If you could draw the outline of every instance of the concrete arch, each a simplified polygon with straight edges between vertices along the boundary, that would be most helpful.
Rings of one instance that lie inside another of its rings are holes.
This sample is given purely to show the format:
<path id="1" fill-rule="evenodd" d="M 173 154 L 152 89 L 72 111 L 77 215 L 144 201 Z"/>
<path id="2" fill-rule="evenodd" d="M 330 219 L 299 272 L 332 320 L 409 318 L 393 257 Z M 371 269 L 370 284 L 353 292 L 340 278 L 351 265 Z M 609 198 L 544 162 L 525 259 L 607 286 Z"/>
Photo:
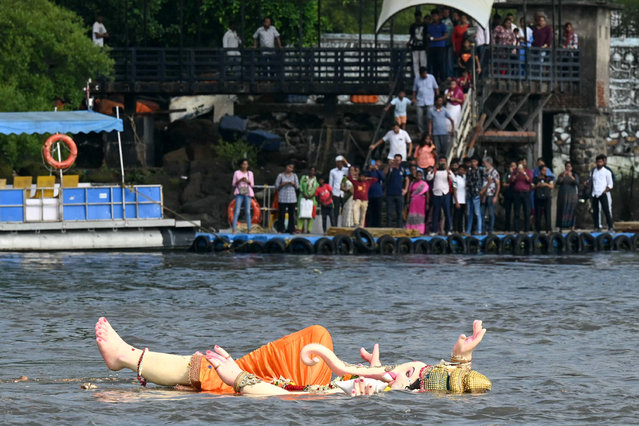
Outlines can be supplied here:
<path id="1" fill-rule="evenodd" d="M 396 14 L 403 10 L 413 7 L 424 5 L 437 5 L 449 7 L 457 9 L 465 13 L 479 23 L 479 25 L 484 26 L 488 24 L 494 0 L 431 0 L 427 1 L 421 0 L 384 0 L 379 18 L 378 18 L 376 30 L 378 32 L 386 21 L 390 19 Z"/>

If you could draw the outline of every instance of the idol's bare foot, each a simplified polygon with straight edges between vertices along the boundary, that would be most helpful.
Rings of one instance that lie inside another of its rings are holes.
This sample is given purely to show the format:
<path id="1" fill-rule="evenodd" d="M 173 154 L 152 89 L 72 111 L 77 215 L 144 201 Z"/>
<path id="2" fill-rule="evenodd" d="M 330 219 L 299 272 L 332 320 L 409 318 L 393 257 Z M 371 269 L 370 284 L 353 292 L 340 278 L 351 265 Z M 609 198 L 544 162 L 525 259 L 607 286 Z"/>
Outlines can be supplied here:
<path id="1" fill-rule="evenodd" d="M 100 352 L 103 357 L 108 368 L 114 371 L 120 370 L 124 368 L 128 368 L 135 371 L 137 368 L 137 363 L 141 355 L 141 351 L 133 347 L 125 342 L 110 325 L 106 318 L 102 317 L 98 321 L 95 326 L 96 341 Z"/>

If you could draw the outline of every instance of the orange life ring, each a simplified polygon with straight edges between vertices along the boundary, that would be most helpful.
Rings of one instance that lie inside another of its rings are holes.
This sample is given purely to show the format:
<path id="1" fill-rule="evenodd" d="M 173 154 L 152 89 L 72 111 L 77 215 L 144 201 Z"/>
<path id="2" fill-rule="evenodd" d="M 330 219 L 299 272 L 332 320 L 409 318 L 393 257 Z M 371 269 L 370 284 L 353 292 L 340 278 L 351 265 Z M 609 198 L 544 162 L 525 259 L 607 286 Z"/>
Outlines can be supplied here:
<path id="1" fill-rule="evenodd" d="M 251 211 L 252 209 L 251 222 L 254 224 L 259 224 L 261 220 L 261 208 L 259 204 L 255 199 L 256 198 L 251 198 Z M 235 197 L 230 203 L 227 209 L 227 215 L 229 223 L 233 224 L 233 220 L 235 205 Z"/>
<path id="2" fill-rule="evenodd" d="M 43 155 L 47 164 L 57 169 L 66 169 L 72 166 L 77 157 L 78 153 L 77 146 L 71 137 L 58 133 L 49 137 L 45 142 L 43 146 Z M 66 160 L 60 161 L 54 160 L 51 153 L 51 148 L 54 143 L 59 141 L 63 142 L 69 149 L 70 153 Z"/>

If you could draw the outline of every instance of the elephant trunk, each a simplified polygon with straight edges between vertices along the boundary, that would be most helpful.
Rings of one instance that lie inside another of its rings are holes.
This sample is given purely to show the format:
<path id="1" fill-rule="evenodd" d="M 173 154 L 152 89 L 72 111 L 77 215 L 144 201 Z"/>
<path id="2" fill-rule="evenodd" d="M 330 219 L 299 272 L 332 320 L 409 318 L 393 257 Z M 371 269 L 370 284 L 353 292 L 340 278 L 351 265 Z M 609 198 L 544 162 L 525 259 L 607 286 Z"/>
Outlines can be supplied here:
<path id="1" fill-rule="evenodd" d="M 387 374 L 383 367 L 373 367 L 357 366 L 348 364 L 341 360 L 328 348 L 320 344 L 312 343 L 303 347 L 300 354 L 302 361 L 305 365 L 312 366 L 320 362 L 320 359 L 311 356 L 315 355 L 322 359 L 329 367 L 334 374 L 341 376 L 348 374 L 388 381 L 388 377 L 382 377 Z"/>

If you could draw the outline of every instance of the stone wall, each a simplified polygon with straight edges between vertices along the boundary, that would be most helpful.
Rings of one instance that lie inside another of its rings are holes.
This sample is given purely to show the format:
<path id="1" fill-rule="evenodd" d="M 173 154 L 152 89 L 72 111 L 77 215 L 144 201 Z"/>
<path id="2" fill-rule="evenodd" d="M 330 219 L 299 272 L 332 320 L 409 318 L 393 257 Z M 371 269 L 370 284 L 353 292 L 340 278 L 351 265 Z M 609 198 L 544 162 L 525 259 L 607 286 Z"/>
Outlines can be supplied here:
<path id="1" fill-rule="evenodd" d="M 617 208 L 614 211 L 616 219 L 635 220 L 639 219 L 639 191 L 637 190 L 639 175 L 639 38 L 616 39 L 612 38 L 611 44 L 609 109 L 598 114 L 590 112 L 571 114 L 556 114 L 554 118 L 553 145 L 553 171 L 562 172 L 564 161 L 571 159 L 576 164 L 579 174 L 586 177 L 590 169 L 594 164 L 596 155 L 603 152 L 608 156 L 608 164 L 616 174 L 617 184 L 613 194 Z"/>

